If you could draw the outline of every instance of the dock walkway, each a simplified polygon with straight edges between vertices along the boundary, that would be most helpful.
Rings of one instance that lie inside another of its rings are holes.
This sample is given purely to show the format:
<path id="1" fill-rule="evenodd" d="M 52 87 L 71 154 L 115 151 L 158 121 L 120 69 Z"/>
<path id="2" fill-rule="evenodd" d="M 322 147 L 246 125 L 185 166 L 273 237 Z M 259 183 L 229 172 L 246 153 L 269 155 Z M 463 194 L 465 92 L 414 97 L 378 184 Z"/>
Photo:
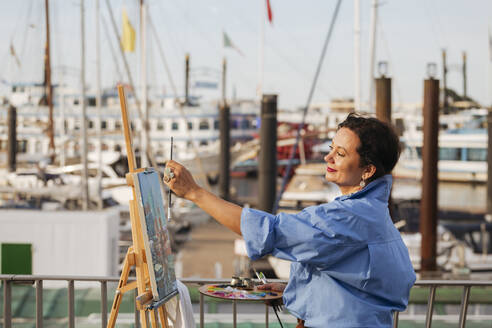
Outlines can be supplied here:
<path id="1" fill-rule="evenodd" d="M 234 275 L 234 264 L 237 257 L 234 253 L 234 240 L 241 237 L 212 219 L 208 222 L 194 227 L 190 235 L 190 240 L 186 242 L 180 250 L 177 257 L 177 261 L 182 263 L 182 277 L 207 278 L 216 277 L 216 263 L 220 263 L 221 269 L 221 277 L 230 277 Z"/>

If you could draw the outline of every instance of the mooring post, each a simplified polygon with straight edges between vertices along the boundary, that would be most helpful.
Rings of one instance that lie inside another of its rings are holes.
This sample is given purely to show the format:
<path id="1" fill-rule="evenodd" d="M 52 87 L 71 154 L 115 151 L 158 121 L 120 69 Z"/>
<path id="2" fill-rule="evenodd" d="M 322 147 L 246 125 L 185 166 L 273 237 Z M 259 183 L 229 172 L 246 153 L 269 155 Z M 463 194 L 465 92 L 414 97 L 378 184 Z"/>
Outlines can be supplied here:
<path id="1" fill-rule="evenodd" d="M 443 109 L 443 113 L 446 114 L 448 113 L 448 103 L 447 82 L 447 75 L 448 71 L 447 62 L 446 56 L 447 58 L 446 49 L 442 49 L 442 63 L 443 69 L 442 67 L 443 81 L 443 100 L 442 105 Z"/>
<path id="2" fill-rule="evenodd" d="M 466 101 L 467 95 L 467 55 L 465 51 L 462 54 L 462 59 L 463 63 L 462 66 L 463 84 L 463 96 L 465 99 Z"/>
<path id="3" fill-rule="evenodd" d="M 189 105 L 189 64 L 190 58 L 189 54 L 186 54 L 185 59 L 185 104 L 186 106 Z"/>
<path id="4" fill-rule="evenodd" d="M 392 104 L 391 87 L 392 79 L 385 76 L 384 71 L 379 78 L 375 79 L 376 85 L 376 116 L 379 120 L 387 123 L 391 125 L 391 110 Z"/>
<path id="5" fill-rule="evenodd" d="M 387 62 L 379 62 L 379 68 L 380 78 L 375 79 L 376 91 L 376 117 L 377 119 L 390 125 L 392 125 L 391 117 L 392 109 L 392 82 L 391 78 L 386 77 L 386 72 Z M 393 201 L 391 192 L 388 201 L 388 208 L 390 212 L 391 217 L 395 216 L 394 215 L 393 207 Z"/>
<path id="6" fill-rule="evenodd" d="M 423 126 L 422 171 L 422 194 L 420 208 L 420 230 L 422 238 L 421 241 L 421 271 L 425 272 L 436 271 L 437 241 L 437 212 L 438 172 L 437 168 L 438 160 L 439 107 L 439 80 L 429 77 L 424 83 Z"/>
<path id="7" fill-rule="evenodd" d="M 17 144 L 16 121 L 16 108 L 11 104 L 8 109 L 8 136 L 7 153 L 8 159 L 7 157 L 8 171 L 11 172 L 16 172 L 16 162 Z"/>
<path id="8" fill-rule="evenodd" d="M 492 219 L 492 107 L 490 107 L 488 111 L 487 123 L 488 137 L 488 145 L 487 160 L 488 164 L 487 193 L 487 220 L 490 222 L 489 220 Z"/>
<path id="9" fill-rule="evenodd" d="M 227 65 L 225 57 L 223 60 L 222 79 L 222 101 L 219 106 L 220 153 L 219 168 L 219 193 L 220 197 L 226 200 L 230 200 L 229 189 L 230 191 L 230 118 L 230 109 L 226 100 L 226 73 Z"/>
<path id="10" fill-rule="evenodd" d="M 277 139 L 277 95 L 263 95 L 262 99 L 261 108 L 260 144 L 259 163 L 259 178 L 258 209 L 269 212 L 273 210 L 276 194 L 277 159 L 277 151 L 276 147 Z"/>
<path id="11" fill-rule="evenodd" d="M 230 109 L 227 103 L 223 102 L 219 106 L 219 119 L 220 139 L 220 143 L 219 180 L 219 189 L 220 197 L 229 201 L 230 197 L 229 193 L 230 181 L 230 114 Z"/>

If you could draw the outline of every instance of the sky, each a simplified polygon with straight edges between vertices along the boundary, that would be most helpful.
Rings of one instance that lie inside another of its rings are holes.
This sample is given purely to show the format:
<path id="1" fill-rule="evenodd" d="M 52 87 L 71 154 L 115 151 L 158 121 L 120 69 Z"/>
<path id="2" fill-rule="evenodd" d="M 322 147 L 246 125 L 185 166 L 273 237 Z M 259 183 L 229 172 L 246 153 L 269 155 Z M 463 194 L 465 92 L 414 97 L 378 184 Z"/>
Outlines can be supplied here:
<path id="1" fill-rule="evenodd" d="M 259 79 L 260 27 L 264 26 L 263 93 L 277 94 L 280 107 L 293 109 L 305 106 L 337 0 L 270 0 L 273 13 L 273 24 L 268 23 L 264 15 L 265 0 L 147 0 L 148 12 L 154 24 L 174 82 L 180 95 L 184 93 L 184 70 L 185 54 L 189 53 L 193 81 L 219 81 L 223 57 L 227 59 L 227 97 L 255 98 Z M 385 0 L 379 5 L 376 41 L 376 61 L 388 61 L 388 76 L 393 79 L 393 103 L 421 103 L 427 63 L 433 62 L 438 65 L 437 78 L 442 79 L 441 50 L 446 49 L 449 68 L 448 86 L 462 94 L 463 84 L 461 69 L 463 50 L 467 53 L 467 94 L 486 107 L 491 105 L 491 74 L 488 35 L 488 30 L 492 28 L 492 0 Z M 44 1 L 36 0 L 0 1 L 0 80 L 10 82 L 41 82 L 43 78 L 43 49 L 45 40 Z M 314 103 L 326 102 L 336 98 L 353 98 L 355 90 L 354 65 L 354 0 L 342 0 L 340 8 L 313 98 Z M 53 74 L 55 83 L 65 83 L 80 89 L 81 47 L 81 0 L 50 0 L 50 10 Z M 112 87 L 119 81 L 118 70 L 124 72 L 116 41 L 110 22 L 106 0 L 100 0 L 101 16 L 108 28 L 109 38 L 101 24 L 101 71 L 103 87 Z M 85 14 L 86 87 L 93 92 L 96 85 L 95 9 L 96 0 L 84 0 Z M 148 35 L 147 44 L 147 77 L 152 94 L 172 94 L 172 89 L 156 43 Z M 363 103 L 369 99 L 369 77 L 371 0 L 360 0 L 361 32 L 361 90 Z M 110 0 L 120 34 L 122 7 L 127 10 L 131 22 L 137 31 L 137 52 L 127 54 L 135 84 L 140 84 L 139 13 L 139 0 Z M 220 90 L 194 89 L 194 93 L 208 99 L 220 97 Z M 223 31 L 227 33 L 238 50 L 223 47 Z M 12 44 L 20 61 L 20 68 L 10 53 Z M 110 45 L 116 52 L 116 64 Z"/>

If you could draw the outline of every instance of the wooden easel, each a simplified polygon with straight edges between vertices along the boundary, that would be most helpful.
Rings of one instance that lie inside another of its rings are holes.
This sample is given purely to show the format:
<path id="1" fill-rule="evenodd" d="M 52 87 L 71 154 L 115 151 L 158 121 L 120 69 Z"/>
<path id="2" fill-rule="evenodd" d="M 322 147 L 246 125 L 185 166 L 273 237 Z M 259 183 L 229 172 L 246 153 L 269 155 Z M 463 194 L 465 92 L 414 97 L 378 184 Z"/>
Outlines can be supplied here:
<path id="1" fill-rule="evenodd" d="M 150 313 L 152 328 L 158 328 L 160 319 L 162 327 L 168 328 L 167 319 L 167 315 L 163 303 L 156 308 L 148 309 L 147 304 L 151 303 L 153 297 L 150 286 L 150 280 L 144 247 L 144 243 L 137 204 L 137 199 L 135 187 L 133 179 L 133 173 L 144 172 L 143 168 L 137 169 L 132 143 L 130 126 L 128 118 L 126 98 L 123 86 L 118 84 L 118 92 L 120 101 L 125 139 L 129 167 L 129 171 L 126 175 L 127 184 L 132 188 L 133 199 L 129 203 L 133 245 L 128 248 L 119 282 L 116 291 L 107 327 L 111 328 L 115 327 L 117 317 L 123 294 L 136 288 L 139 291 L 135 301 L 140 314 L 140 323 L 143 328 L 149 327 L 148 317 L 148 313 Z M 136 277 L 136 281 L 128 283 L 129 274 L 132 266 L 135 266 Z"/>

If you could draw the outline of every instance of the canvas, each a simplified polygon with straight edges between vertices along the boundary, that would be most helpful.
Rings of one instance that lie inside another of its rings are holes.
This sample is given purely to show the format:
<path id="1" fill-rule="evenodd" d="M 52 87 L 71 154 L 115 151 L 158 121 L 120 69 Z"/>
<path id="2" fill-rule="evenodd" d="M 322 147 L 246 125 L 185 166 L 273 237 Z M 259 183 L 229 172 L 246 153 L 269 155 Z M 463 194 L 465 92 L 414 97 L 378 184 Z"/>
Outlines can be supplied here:
<path id="1" fill-rule="evenodd" d="M 174 260 L 171 247 L 170 236 L 168 231 L 163 200 L 163 192 L 159 174 L 155 171 L 151 169 L 138 173 L 134 173 L 136 191 L 142 229 L 152 291 L 154 301 L 160 301 L 168 298 L 177 293 L 177 287 L 174 268 Z"/>

